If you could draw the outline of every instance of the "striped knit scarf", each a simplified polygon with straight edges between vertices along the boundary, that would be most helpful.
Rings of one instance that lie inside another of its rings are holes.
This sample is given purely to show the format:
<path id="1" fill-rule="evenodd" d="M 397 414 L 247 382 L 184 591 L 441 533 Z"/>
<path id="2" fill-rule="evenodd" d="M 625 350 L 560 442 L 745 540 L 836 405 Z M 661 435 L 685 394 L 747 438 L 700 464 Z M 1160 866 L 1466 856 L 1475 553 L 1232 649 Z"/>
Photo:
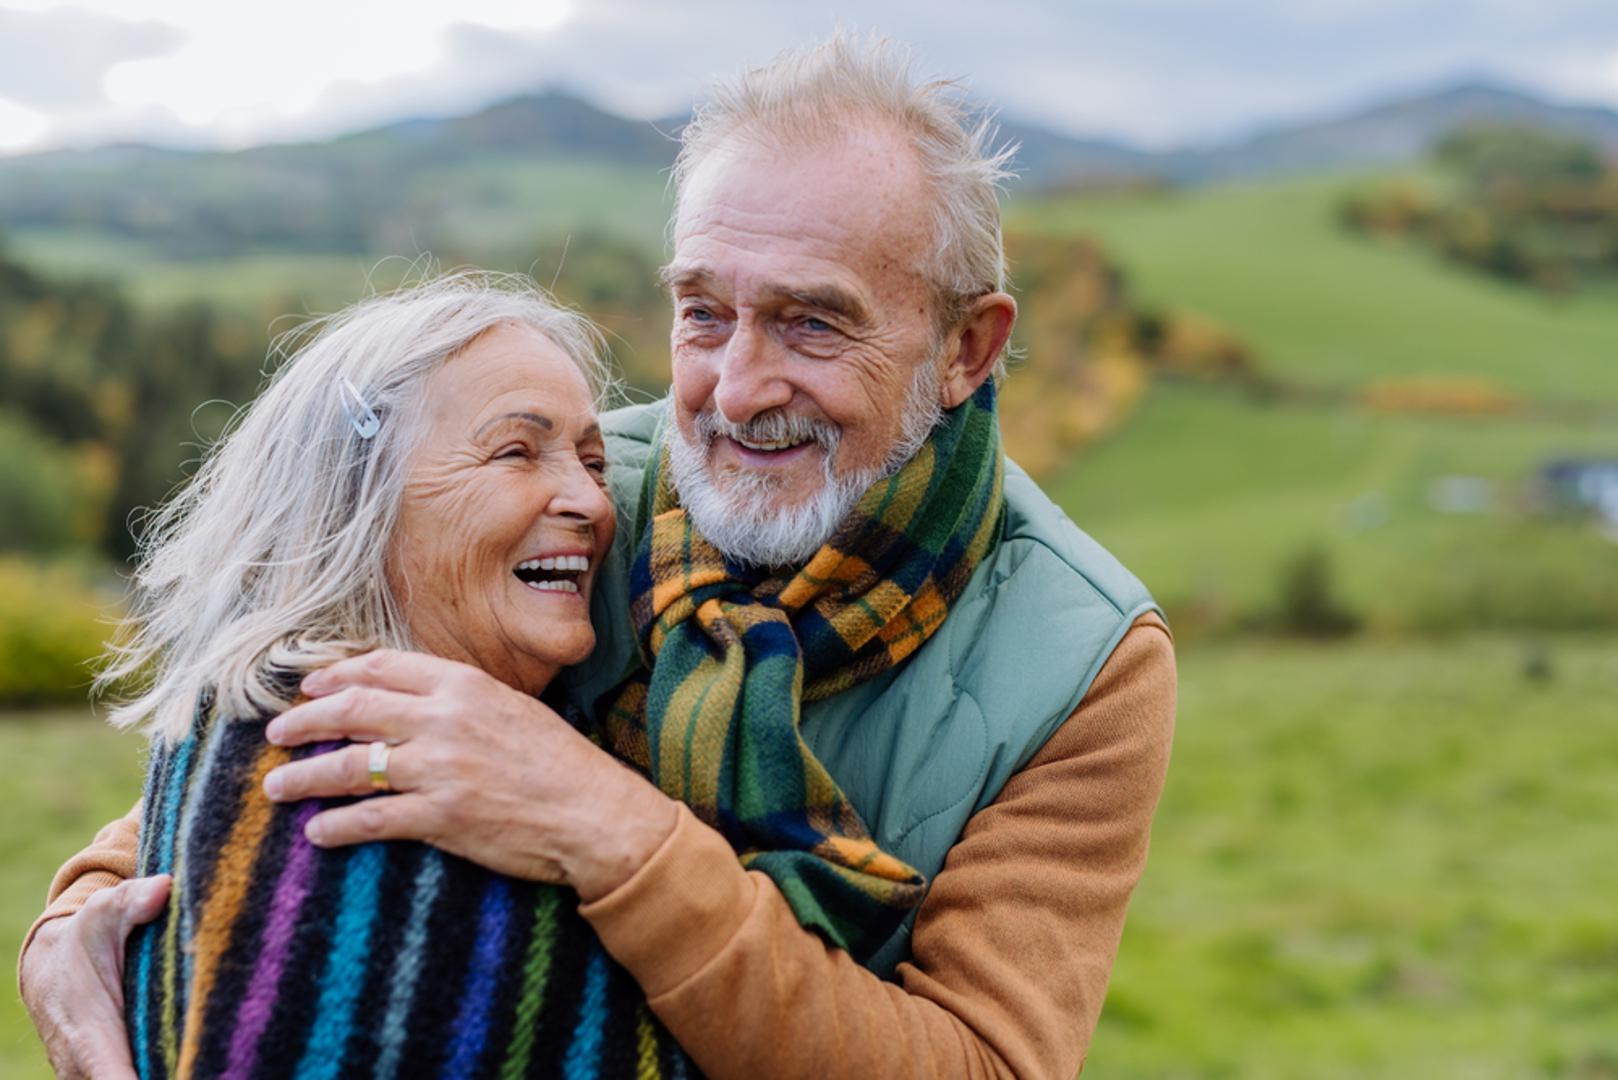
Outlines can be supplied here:
<path id="1" fill-rule="evenodd" d="M 1003 462 L 992 384 L 987 384 L 952 412 L 913 458 L 891 477 L 874 485 L 805 566 L 792 572 L 751 572 L 727 560 L 697 533 L 671 487 L 667 430 L 656 443 L 663 449 L 643 480 L 641 521 L 646 522 L 631 576 L 631 609 L 648 671 L 627 685 L 608 715 L 607 736 L 620 756 L 640 765 L 665 793 L 684 802 L 732 842 L 744 864 L 771 876 L 801 921 L 861 961 L 888 938 L 924 894 L 923 876 L 874 843 L 855 808 L 800 737 L 801 705 L 841 692 L 900 664 L 939 627 L 993 540 L 1003 511 Z"/>
<path id="2" fill-rule="evenodd" d="M 264 741 L 265 717 L 221 717 L 202 707 L 189 737 L 175 744 L 154 743 L 144 795 L 138 872 L 174 874 L 174 889 L 164 914 L 130 934 L 124 975 L 125 1017 L 139 1077 L 329 1080 L 524 1079 L 696 1080 L 701 1074 L 650 1011 L 636 980 L 607 954 L 568 889 L 505 877 L 420 843 L 387 841 L 321 851 L 304 838 L 303 827 L 314 814 L 345 799 L 271 804 L 261 790 L 266 772 L 282 763 L 335 749 L 336 743 L 288 750 Z"/>

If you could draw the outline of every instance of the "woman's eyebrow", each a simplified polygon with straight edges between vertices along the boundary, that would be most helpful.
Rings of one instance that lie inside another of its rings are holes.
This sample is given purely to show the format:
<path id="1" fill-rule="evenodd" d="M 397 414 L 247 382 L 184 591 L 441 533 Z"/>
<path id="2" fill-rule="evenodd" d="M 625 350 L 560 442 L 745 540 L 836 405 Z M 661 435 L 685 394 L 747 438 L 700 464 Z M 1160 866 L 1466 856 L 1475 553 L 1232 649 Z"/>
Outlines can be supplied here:
<path id="1" fill-rule="evenodd" d="M 548 432 L 554 430 L 556 424 L 550 418 L 533 412 L 509 412 L 491 419 L 480 426 L 474 433 L 474 438 L 479 438 L 490 428 L 504 421 L 516 420 L 532 424 Z"/>

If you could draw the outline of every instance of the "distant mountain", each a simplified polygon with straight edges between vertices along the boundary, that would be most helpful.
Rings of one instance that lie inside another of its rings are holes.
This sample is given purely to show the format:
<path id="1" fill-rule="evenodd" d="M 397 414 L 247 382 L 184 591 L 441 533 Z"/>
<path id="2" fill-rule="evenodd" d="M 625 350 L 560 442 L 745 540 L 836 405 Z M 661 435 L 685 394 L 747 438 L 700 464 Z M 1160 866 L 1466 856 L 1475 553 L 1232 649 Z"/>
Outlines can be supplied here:
<path id="1" fill-rule="evenodd" d="M 1473 81 L 1372 106 L 1337 118 L 1274 129 L 1249 138 L 1202 150 L 1185 150 L 1163 155 L 1159 169 L 1181 180 L 1196 181 L 1399 164 L 1420 158 L 1434 142 L 1457 128 L 1483 123 L 1521 124 L 1583 137 L 1601 145 L 1610 155 L 1618 159 L 1618 110 L 1550 103 L 1519 90 L 1483 81 Z"/>
<path id="2" fill-rule="evenodd" d="M 998 124 L 998 138 L 1019 144 L 1014 166 L 1019 173 L 1020 187 L 1043 188 L 1088 181 L 1164 173 L 1162 155 L 1115 140 L 1066 136 L 1030 123 L 1003 119 Z"/>

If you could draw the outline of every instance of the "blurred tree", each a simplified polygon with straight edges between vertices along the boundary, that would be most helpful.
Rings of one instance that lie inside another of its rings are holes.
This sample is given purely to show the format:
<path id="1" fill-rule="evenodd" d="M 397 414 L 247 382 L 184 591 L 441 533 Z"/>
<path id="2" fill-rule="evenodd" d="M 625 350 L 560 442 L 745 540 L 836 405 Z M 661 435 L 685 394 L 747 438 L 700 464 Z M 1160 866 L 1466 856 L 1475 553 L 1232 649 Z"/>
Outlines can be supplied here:
<path id="1" fill-rule="evenodd" d="M 1409 181 L 1401 180 L 1350 192 L 1339 206 L 1339 219 L 1348 228 L 1385 235 L 1407 235 L 1423 239 L 1451 258 L 1503 278 L 1530 284 L 1550 293 L 1566 293 L 1586 282 L 1618 273 L 1618 166 L 1605 160 L 1598 146 L 1576 138 L 1527 126 L 1490 125 L 1460 128 L 1434 145 L 1433 159 L 1449 177 L 1449 194 L 1442 198 Z"/>
<path id="2" fill-rule="evenodd" d="M 101 546 L 109 555 L 128 556 L 135 544 L 126 524 L 133 509 L 159 501 L 180 477 L 180 462 L 217 433 L 229 409 L 193 419 L 196 404 L 212 399 L 245 402 L 261 380 L 262 336 L 249 331 L 239 317 L 222 315 L 204 304 L 140 319 L 117 291 L 103 283 L 55 283 L 0 253 L 0 399 L 4 404 L 6 426 L 0 437 L 7 464 L 0 507 L 26 507 L 35 524 L 0 522 L 0 549 L 50 547 L 72 540 Z"/>

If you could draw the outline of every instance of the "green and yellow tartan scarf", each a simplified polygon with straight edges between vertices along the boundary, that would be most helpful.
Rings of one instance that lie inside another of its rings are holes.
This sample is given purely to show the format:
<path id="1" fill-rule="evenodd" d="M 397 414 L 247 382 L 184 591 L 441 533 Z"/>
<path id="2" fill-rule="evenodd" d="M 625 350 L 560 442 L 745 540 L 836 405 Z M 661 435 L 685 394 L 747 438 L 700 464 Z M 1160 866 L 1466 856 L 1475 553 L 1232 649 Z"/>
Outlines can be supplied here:
<path id="1" fill-rule="evenodd" d="M 747 866 L 774 879 L 801 922 L 861 960 L 888 938 L 925 891 L 923 875 L 876 845 L 854 807 L 800 736 L 800 706 L 843 691 L 904 661 L 939 627 L 993 541 L 1002 516 L 1004 464 L 992 385 L 988 383 L 950 413 L 917 454 L 893 476 L 874 485 L 809 563 L 794 572 L 752 570 L 730 563 L 697 532 L 671 489 L 666 420 L 654 444 L 661 448 L 642 488 L 642 528 L 631 577 L 631 610 L 647 669 L 624 687 L 608 714 L 607 737 L 620 756 L 640 766 L 665 793 L 682 801 L 729 840 Z"/>

